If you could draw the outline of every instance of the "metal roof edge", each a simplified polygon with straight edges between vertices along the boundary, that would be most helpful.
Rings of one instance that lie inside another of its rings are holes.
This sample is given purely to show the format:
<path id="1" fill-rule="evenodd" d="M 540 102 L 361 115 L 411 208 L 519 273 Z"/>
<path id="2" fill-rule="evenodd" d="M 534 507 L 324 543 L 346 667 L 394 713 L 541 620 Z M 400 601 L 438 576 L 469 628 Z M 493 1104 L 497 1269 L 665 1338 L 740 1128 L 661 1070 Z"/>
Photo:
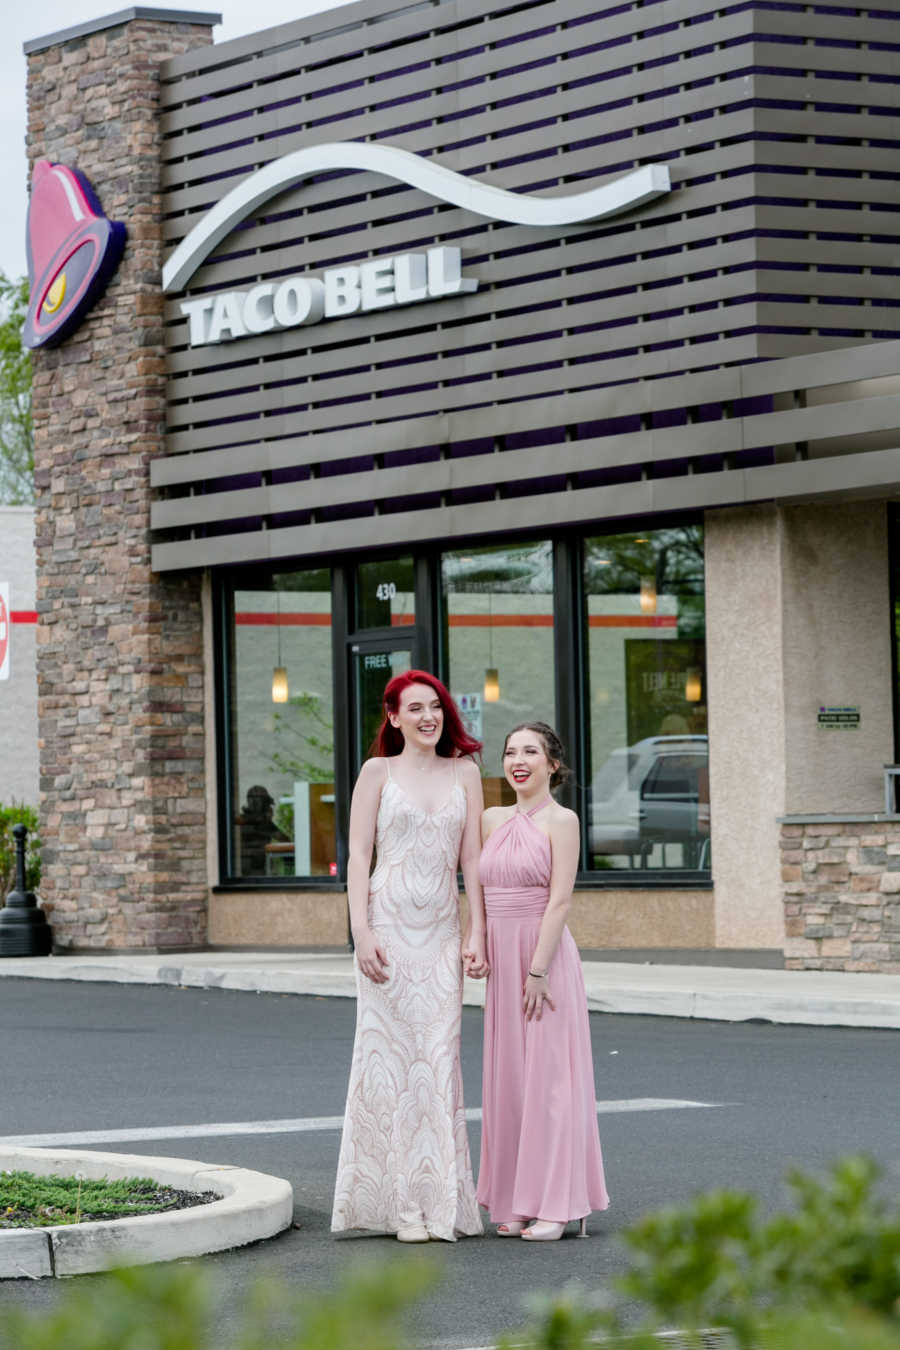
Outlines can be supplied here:
<path id="1" fill-rule="evenodd" d="M 23 51 L 27 56 L 71 40 L 139 19 L 151 19 L 164 22 L 217 25 L 223 21 L 221 13 L 159 9 L 143 6 L 132 6 L 109 15 L 82 23 L 23 43 Z"/>

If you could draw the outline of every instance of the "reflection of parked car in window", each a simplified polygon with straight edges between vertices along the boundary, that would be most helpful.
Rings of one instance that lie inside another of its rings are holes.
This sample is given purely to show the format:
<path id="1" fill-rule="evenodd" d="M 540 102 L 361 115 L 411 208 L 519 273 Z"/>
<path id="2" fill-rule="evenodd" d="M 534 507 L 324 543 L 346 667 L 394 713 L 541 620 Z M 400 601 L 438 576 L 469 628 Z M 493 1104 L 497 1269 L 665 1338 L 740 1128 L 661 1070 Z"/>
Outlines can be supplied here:
<path id="1" fill-rule="evenodd" d="M 613 752 L 592 780 L 588 838 L 592 855 L 640 854 L 645 858 L 654 845 L 681 844 L 685 850 L 681 866 L 694 867 L 706 866 L 709 819 L 708 738 L 704 735 L 654 736 Z"/>

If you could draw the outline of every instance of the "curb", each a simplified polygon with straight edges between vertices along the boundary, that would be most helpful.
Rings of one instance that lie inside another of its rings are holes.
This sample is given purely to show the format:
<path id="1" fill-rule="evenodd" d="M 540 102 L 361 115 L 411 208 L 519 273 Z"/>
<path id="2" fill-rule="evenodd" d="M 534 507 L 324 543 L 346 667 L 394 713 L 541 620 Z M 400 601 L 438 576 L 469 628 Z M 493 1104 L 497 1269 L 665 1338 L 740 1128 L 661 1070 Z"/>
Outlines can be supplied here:
<path id="1" fill-rule="evenodd" d="M 69 1276 L 106 1270 L 119 1265 L 135 1265 L 203 1255 L 244 1245 L 279 1234 L 292 1224 L 294 1192 L 286 1180 L 246 1169 L 182 1159 L 77 1150 L 0 1148 L 0 1170 L 28 1170 L 42 1176 L 80 1171 L 93 1180 L 147 1175 L 160 1183 L 188 1191 L 214 1190 L 222 1199 L 188 1209 L 131 1218 L 31 1229 L 0 1230 L 0 1278 L 32 1278 Z"/>
<path id="2" fill-rule="evenodd" d="M 610 990 L 588 989 L 587 998 L 589 1012 L 667 1017 L 676 1019 L 733 1022 L 764 1022 L 780 1025 L 795 1025 L 893 1030 L 900 1029 L 900 1000 L 880 1000 L 872 998 L 840 998 L 810 995 L 796 998 L 783 994 L 764 997 L 740 991 L 717 990 L 688 992 L 676 988 L 651 990 L 621 986 Z"/>
<path id="3" fill-rule="evenodd" d="M 900 975 L 847 972 L 798 972 L 759 968 L 736 968 L 585 960 L 582 964 L 589 1010 L 594 1012 L 734 1022 L 763 1021 L 778 1024 L 900 1030 Z M 240 955 L 208 953 L 97 957 L 75 955 L 0 959 L 0 977 L 151 985 L 348 999 L 356 998 L 356 981 L 351 956 L 248 953 Z M 464 980 L 463 1004 L 481 1008 L 485 999 L 484 981 Z"/>

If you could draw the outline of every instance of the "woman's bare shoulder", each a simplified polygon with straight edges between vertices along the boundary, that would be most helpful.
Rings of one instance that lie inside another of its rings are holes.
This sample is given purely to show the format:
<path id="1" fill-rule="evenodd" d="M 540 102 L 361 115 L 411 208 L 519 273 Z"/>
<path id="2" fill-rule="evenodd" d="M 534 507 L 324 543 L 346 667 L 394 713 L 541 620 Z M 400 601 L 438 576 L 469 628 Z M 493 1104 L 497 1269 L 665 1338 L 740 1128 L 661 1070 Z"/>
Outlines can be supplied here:
<path id="1" fill-rule="evenodd" d="M 456 761 L 458 774 L 463 782 L 473 782 L 480 781 L 481 777 L 479 767 L 471 756 L 465 755 L 457 757 Z"/>
<path id="2" fill-rule="evenodd" d="M 359 773 L 358 782 L 370 786 L 381 783 L 386 780 L 388 773 L 387 758 L 382 756 L 374 756 L 364 761 Z"/>
<path id="3" fill-rule="evenodd" d="M 551 809 L 548 813 L 548 825 L 563 832 L 573 832 L 577 834 L 580 828 L 579 818 L 574 811 L 554 801 Z"/>

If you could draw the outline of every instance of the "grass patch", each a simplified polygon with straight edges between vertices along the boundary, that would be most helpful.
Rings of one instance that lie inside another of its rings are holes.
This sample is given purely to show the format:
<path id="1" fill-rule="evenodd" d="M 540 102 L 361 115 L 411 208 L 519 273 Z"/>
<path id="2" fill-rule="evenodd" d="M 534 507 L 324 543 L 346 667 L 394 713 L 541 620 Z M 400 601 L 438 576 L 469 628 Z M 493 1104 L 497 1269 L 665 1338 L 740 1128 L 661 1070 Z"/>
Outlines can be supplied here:
<path id="1" fill-rule="evenodd" d="M 82 1176 L 39 1176 L 23 1171 L 2 1171 L 0 1175 L 0 1229 L 33 1228 L 133 1217 L 209 1203 L 221 1198 L 213 1192 L 198 1193 L 178 1190 L 161 1184 L 150 1178 L 125 1178 L 113 1181 L 88 1179 Z"/>

